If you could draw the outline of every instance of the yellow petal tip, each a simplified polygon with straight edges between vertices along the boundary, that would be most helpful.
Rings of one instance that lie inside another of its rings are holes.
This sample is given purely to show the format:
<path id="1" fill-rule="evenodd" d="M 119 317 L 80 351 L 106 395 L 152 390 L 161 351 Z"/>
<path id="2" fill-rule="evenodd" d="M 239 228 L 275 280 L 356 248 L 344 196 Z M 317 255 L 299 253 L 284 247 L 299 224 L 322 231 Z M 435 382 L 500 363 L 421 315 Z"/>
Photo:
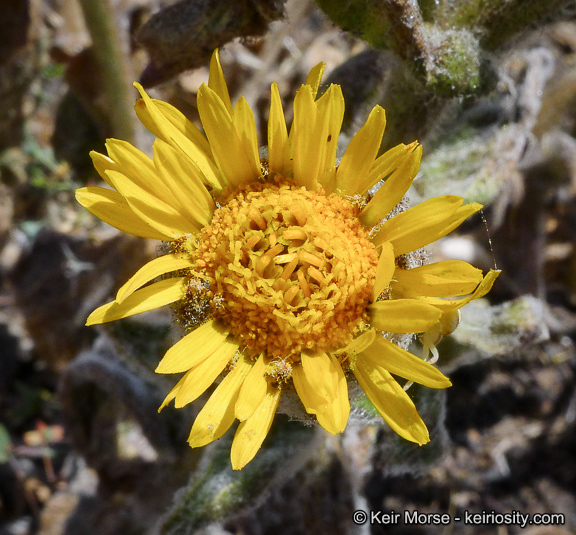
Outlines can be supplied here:
<path id="1" fill-rule="evenodd" d="M 96 325 L 101 323 L 101 322 L 94 319 L 94 315 L 93 313 L 89 315 L 85 323 L 85 326 L 91 326 Z"/>

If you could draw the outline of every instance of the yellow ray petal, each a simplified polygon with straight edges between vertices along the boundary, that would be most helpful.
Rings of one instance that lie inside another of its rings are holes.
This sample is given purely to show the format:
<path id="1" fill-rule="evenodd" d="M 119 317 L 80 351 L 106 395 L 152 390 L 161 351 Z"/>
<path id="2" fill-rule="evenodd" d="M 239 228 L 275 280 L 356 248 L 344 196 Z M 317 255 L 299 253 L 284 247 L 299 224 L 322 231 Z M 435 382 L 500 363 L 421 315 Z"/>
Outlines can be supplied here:
<path id="1" fill-rule="evenodd" d="M 334 360 L 334 367 L 337 371 L 338 379 L 337 383 L 338 387 L 337 396 L 331 403 L 327 403 L 325 399 L 318 395 L 307 379 L 301 365 L 298 364 L 293 367 L 293 381 L 298 395 L 308 413 L 316 415 L 317 419 L 321 426 L 329 432 L 335 434 L 343 432 L 346 426 L 349 417 L 350 407 L 347 384 L 345 376 L 339 363 L 331 354 L 330 358 Z"/>
<path id="2" fill-rule="evenodd" d="M 422 297 L 419 299 L 438 308 L 443 312 L 449 312 L 460 308 L 475 299 L 481 298 L 489 292 L 497 278 L 501 272 L 500 270 L 490 270 L 474 291 L 473 293 L 466 297 L 458 299 L 442 299 L 434 297 Z"/>
<path id="3" fill-rule="evenodd" d="M 203 84 L 198 91 L 197 99 L 200 116 L 215 158 L 223 174 L 228 182 L 234 186 L 238 186 L 244 183 L 256 180 L 260 174 L 260 166 L 255 166 L 246 152 L 253 147 L 245 147 L 238 135 L 232 118 L 226 107 L 216 93 L 207 86 Z"/>
<path id="4" fill-rule="evenodd" d="M 178 150 L 158 138 L 154 143 L 154 160 L 158 173 L 172 193 L 176 203 L 183 215 L 194 221 L 197 226 L 202 227 L 209 224 L 216 208 L 213 199 L 203 183 L 196 167 L 191 164 L 190 160 L 182 157 Z"/>
<path id="5" fill-rule="evenodd" d="M 175 253 L 159 257 L 147 263 L 118 290 L 116 298 L 116 302 L 120 304 L 130 295 L 139 288 L 159 276 L 177 270 L 193 267 L 194 263 L 191 259 L 189 254 L 183 253 Z"/>
<path id="6" fill-rule="evenodd" d="M 235 417 L 241 421 L 246 420 L 252 416 L 254 412 L 260 405 L 266 395 L 268 382 L 265 377 L 266 365 L 264 356 L 260 355 L 254 364 L 251 370 L 245 380 L 239 394 L 235 407 Z"/>
<path id="7" fill-rule="evenodd" d="M 106 143 L 107 150 L 110 157 L 113 161 L 117 163 L 117 167 L 109 171 L 118 171 L 123 175 L 129 177 L 130 181 L 154 197 L 161 200 L 169 205 L 173 205 L 175 200 L 174 196 L 170 190 L 158 175 L 153 161 L 146 155 L 127 142 L 120 140 L 112 139 L 108 139 Z"/>
<path id="8" fill-rule="evenodd" d="M 302 365 L 297 363 L 293 365 L 292 373 L 293 383 L 297 393 L 307 412 L 315 415 L 322 406 L 327 404 L 326 400 L 321 396 L 318 393 L 308 381 L 304 372 Z"/>
<path id="9" fill-rule="evenodd" d="M 96 187 L 85 187 L 76 190 L 75 195 L 78 202 L 97 217 L 108 224 L 126 233 L 140 237 L 165 241 L 171 241 L 178 236 L 176 233 L 167 234 L 163 233 L 152 227 L 133 212 L 124 198 L 119 193 L 104 188 Z"/>
<path id="10" fill-rule="evenodd" d="M 442 311 L 442 315 L 438 323 L 432 326 L 424 333 L 418 336 L 423 346 L 423 352 L 425 356 L 430 352 L 437 355 L 437 351 L 433 347 L 440 342 L 442 337 L 452 333 L 456 328 L 460 320 L 460 316 L 459 309 L 474 299 L 481 298 L 489 292 L 500 272 L 491 270 L 480 283 L 471 295 L 458 299 L 440 299 L 436 297 L 419 297 L 419 299 L 436 307 Z"/>
<path id="11" fill-rule="evenodd" d="M 86 324 L 88 326 L 96 324 L 104 323 L 124 318 L 158 308 L 174 302 L 184 297 L 187 280 L 184 276 L 180 278 L 171 278 L 154 283 L 142 289 L 137 291 L 124 300 L 122 304 L 119 304 L 114 301 L 100 307 L 91 313 L 88 318 Z"/>
<path id="12" fill-rule="evenodd" d="M 318 90 L 325 68 L 325 64 L 321 62 L 311 69 L 307 77 L 305 84 L 311 87 L 313 97 L 315 100 Z"/>
<path id="13" fill-rule="evenodd" d="M 371 360 L 364 359 L 360 356 L 357 361 L 354 373 L 358 382 L 374 406 L 392 430 L 407 440 L 423 445 L 429 442 L 429 437 L 427 429 L 414 404 L 407 394 L 385 369 L 374 366 Z"/>
<path id="14" fill-rule="evenodd" d="M 118 165 L 111 159 L 107 156 L 99 153 L 95 151 L 91 151 L 89 154 L 92 160 L 94 166 L 96 170 L 102 179 L 111 186 L 113 186 L 105 172 L 111 170 L 118 170 Z"/>
<path id="15" fill-rule="evenodd" d="M 386 177 L 386 181 L 382 186 L 385 192 L 381 194 L 388 204 L 387 208 L 391 206 L 388 213 L 397 205 L 404 196 L 410 187 L 419 170 L 422 157 L 422 146 L 416 141 L 407 145 L 399 145 L 391 149 L 378 158 L 370 171 L 370 180 L 375 184 Z M 403 166 L 403 173 L 396 173 L 394 172 L 399 166 Z M 408 162 L 404 167 L 404 162 Z"/>
<path id="16" fill-rule="evenodd" d="M 259 151 L 256 127 L 254 116 L 252 111 L 248 103 L 244 97 L 241 97 L 236 104 L 233 115 L 234 126 L 239 137 L 241 143 L 244 147 L 251 166 L 260 169 L 260 164 Z"/>
<path id="17" fill-rule="evenodd" d="M 393 295 L 400 294 L 404 297 L 424 296 L 437 297 L 447 297 L 464 295 L 472 293 L 483 278 L 482 271 L 463 261 L 455 260 L 451 260 L 425 265 L 409 270 L 396 269 L 391 286 Z"/>
<path id="18" fill-rule="evenodd" d="M 293 137 L 293 174 L 296 184 L 305 187 L 310 190 L 315 190 L 318 184 L 317 180 L 320 162 L 318 155 L 318 145 L 319 141 L 316 137 L 316 123 L 318 119 L 318 113 L 311 87 L 304 84 L 298 91 L 295 97 L 293 106 L 294 110 L 294 118 L 291 133 Z"/>
<path id="19" fill-rule="evenodd" d="M 368 191 L 372 187 L 382 180 L 388 177 L 404 160 L 410 152 L 412 152 L 415 144 L 407 145 L 399 144 L 386 152 L 375 160 L 370 170 L 366 175 L 357 178 L 357 186 L 355 192 L 361 195 L 365 195 Z"/>
<path id="20" fill-rule="evenodd" d="M 174 129 L 178 131 L 181 135 L 188 139 L 201 151 L 209 158 L 211 154 L 211 150 L 208 141 L 200 129 L 181 112 L 176 108 L 167 102 L 156 99 L 150 99 L 149 101 L 153 106 L 153 111 L 151 112 L 144 99 L 139 99 L 135 107 L 136 114 L 145 127 L 153 134 L 164 141 L 170 143 L 171 139 L 170 132 Z"/>
<path id="21" fill-rule="evenodd" d="M 416 382 L 430 388 L 439 389 L 450 387 L 451 383 L 449 379 L 440 372 L 437 368 L 380 336 L 377 336 L 373 345 L 363 351 L 358 358 L 370 362 L 373 368 L 379 367 L 384 369 L 391 373 L 399 376 L 411 381 Z"/>
<path id="22" fill-rule="evenodd" d="M 268 158 L 270 169 L 285 177 L 291 176 L 290 147 L 288 141 L 288 136 L 282 104 L 277 84 L 273 83 L 271 87 L 271 100 L 268 127 Z"/>
<path id="23" fill-rule="evenodd" d="M 328 192 L 333 191 L 336 169 L 335 165 L 336 159 L 337 145 L 344 114 L 344 100 L 340 86 L 333 84 L 329 88 L 316 102 L 318 111 L 315 136 L 317 147 L 317 156 L 319 160 L 319 166 L 317 179 L 319 184 L 325 187 Z"/>
<path id="24" fill-rule="evenodd" d="M 196 328 L 195 330 L 185 336 L 168 350 L 156 369 L 156 373 L 178 373 L 186 371 L 198 365 L 224 346 L 231 345 L 227 341 L 229 331 L 217 322 L 212 319 Z"/>
<path id="25" fill-rule="evenodd" d="M 195 400 L 206 391 L 206 390 L 217 378 L 234 356 L 238 349 L 238 345 L 228 340 L 207 358 L 186 373 L 184 381 L 175 398 L 175 407 L 180 408 Z"/>
<path id="26" fill-rule="evenodd" d="M 371 168 L 378 153 L 385 128 L 386 122 L 386 118 L 384 109 L 377 105 L 371 112 L 366 122 L 351 140 L 337 170 L 336 176 L 335 189 L 339 190 L 346 195 L 355 195 L 358 191 L 359 186 L 364 179 L 369 173 Z"/>
<path id="27" fill-rule="evenodd" d="M 348 420 L 350 412 L 350 406 L 347 382 L 345 375 L 337 359 L 332 355 L 330 355 L 335 370 L 336 368 L 338 379 L 338 393 L 334 401 L 325 408 L 317 413 L 317 418 L 320 425 L 329 432 L 333 434 L 341 433 L 345 430 Z"/>
<path id="28" fill-rule="evenodd" d="M 392 245 L 388 242 L 383 242 L 382 248 L 377 266 L 372 296 L 372 300 L 375 301 L 380 295 L 390 284 L 396 268 L 394 251 Z"/>
<path id="29" fill-rule="evenodd" d="M 362 352 L 365 348 L 369 347 L 374 341 L 377 335 L 376 330 L 372 328 L 357 337 L 348 344 L 343 348 L 337 351 L 336 354 L 346 353 L 350 353 L 355 354 Z"/>
<path id="30" fill-rule="evenodd" d="M 317 408 L 316 416 L 319 423 L 322 427 L 332 434 L 342 433 L 345 429 L 347 424 L 350 412 L 350 405 L 346 378 L 342 369 L 338 361 L 333 355 L 329 355 L 333 368 L 336 372 L 337 378 L 337 394 L 334 400 L 330 403 L 324 404 Z"/>
<path id="31" fill-rule="evenodd" d="M 230 427 L 235 420 L 234 407 L 241 387 L 248 373 L 253 367 L 252 362 L 240 356 L 234 367 L 226 376 L 210 397 L 194 421 L 188 441 L 192 448 L 204 446 L 220 438 Z"/>
<path id="32" fill-rule="evenodd" d="M 442 313 L 439 309 L 433 306 L 416 299 L 394 299 L 379 301 L 370 305 L 369 310 L 371 323 L 376 329 L 392 333 L 419 333 L 424 332 L 440 320 Z"/>
<path id="33" fill-rule="evenodd" d="M 145 126 L 163 140 L 180 149 L 185 157 L 189 158 L 198 168 L 207 183 L 217 190 L 221 190 L 227 184 L 221 175 L 211 157 L 211 153 L 206 149 L 206 145 L 195 138 L 191 139 L 187 134 L 190 127 L 186 128 L 187 122 L 184 131 L 173 123 L 174 117 L 166 114 L 166 106 L 160 105 L 159 101 L 153 100 L 148 96 L 140 84 L 134 83 L 143 98 L 136 102 L 136 113 Z"/>
<path id="34" fill-rule="evenodd" d="M 188 253 L 173 253 L 156 258 L 143 266 L 119 289 L 116 295 L 116 301 L 119 305 L 129 296 L 133 294 L 136 290 L 157 277 L 163 274 L 195 266 Z"/>
<path id="35" fill-rule="evenodd" d="M 249 462 L 253 459 L 263 442 L 270 429 L 279 402 L 281 390 L 268 384 L 268 390 L 264 399 L 252 416 L 247 420 L 241 423 L 237 430 L 232 444 L 231 453 L 231 459 L 233 470 L 240 470 Z"/>
<path id="36" fill-rule="evenodd" d="M 462 222 L 483 207 L 477 203 L 471 203 L 462 207 L 463 199 L 459 196 L 447 195 L 430 199 L 408 210 L 393 217 L 384 223 L 372 238 L 373 243 L 377 247 L 385 241 L 390 241 L 397 256 L 413 251 L 441 238 L 459 226 Z"/>
<path id="37" fill-rule="evenodd" d="M 208 85 L 220 98 L 224 104 L 230 115 L 233 115 L 233 109 L 229 93 L 221 65 L 219 55 L 219 50 L 215 49 L 212 55 L 210 64 Z"/>
<path id="38" fill-rule="evenodd" d="M 325 63 L 319 63 L 311 70 L 304 85 L 308 87 L 312 96 L 312 100 L 316 99 L 321 81 L 325 68 Z M 288 138 L 289 140 L 290 154 L 292 155 L 294 152 L 295 130 L 293 121 Z M 315 116 L 309 118 L 316 120 Z"/>
<path id="39" fill-rule="evenodd" d="M 128 177 L 116 171 L 108 171 L 108 176 L 121 195 L 125 198 L 131 210 L 141 219 L 155 229 L 164 234 L 176 238 L 188 234 L 197 234 L 200 229 L 198 225 L 182 216 L 175 208 L 159 199 L 136 184 Z"/>
<path id="40" fill-rule="evenodd" d="M 170 391 L 163 401 L 158 410 L 159 414 L 172 400 L 174 400 L 182 385 L 186 379 L 188 375 L 184 375 L 178 382 Z"/>
<path id="41" fill-rule="evenodd" d="M 337 397 L 338 379 L 338 372 L 328 354 L 322 351 L 303 351 L 301 355 L 302 368 L 308 382 L 316 393 L 328 403 L 332 402 Z"/>
<path id="42" fill-rule="evenodd" d="M 407 153 L 398 167 L 389 177 L 362 211 L 359 216 L 364 225 L 369 228 L 375 225 L 388 215 L 400 201 L 412 183 L 418 172 L 420 165 L 422 154 L 422 146 L 418 145 L 412 152 Z"/>

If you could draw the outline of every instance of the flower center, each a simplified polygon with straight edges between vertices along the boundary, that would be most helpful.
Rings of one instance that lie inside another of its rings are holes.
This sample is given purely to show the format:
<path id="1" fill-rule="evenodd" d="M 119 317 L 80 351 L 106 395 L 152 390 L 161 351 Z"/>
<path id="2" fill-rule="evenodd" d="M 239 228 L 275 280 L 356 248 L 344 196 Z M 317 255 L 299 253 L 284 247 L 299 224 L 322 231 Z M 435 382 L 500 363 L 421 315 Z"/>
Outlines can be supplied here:
<path id="1" fill-rule="evenodd" d="M 212 297 L 211 312 L 253 356 L 263 353 L 270 357 L 297 357 L 303 349 L 318 350 L 343 347 L 368 322 L 367 307 L 370 301 L 378 257 L 366 231 L 357 218 L 358 207 L 337 195 L 325 195 L 285 183 L 252 185 L 241 189 L 230 201 L 216 211 L 211 224 L 203 229 L 198 247 L 193 254 L 198 270 L 209 280 Z"/>

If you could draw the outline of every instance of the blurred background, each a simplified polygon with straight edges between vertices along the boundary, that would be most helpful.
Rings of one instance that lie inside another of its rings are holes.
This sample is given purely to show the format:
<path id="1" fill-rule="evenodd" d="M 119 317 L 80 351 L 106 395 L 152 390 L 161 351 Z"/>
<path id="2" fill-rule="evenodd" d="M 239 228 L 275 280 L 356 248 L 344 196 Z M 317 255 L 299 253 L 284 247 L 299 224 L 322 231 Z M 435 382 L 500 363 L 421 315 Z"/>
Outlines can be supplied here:
<path id="1" fill-rule="evenodd" d="M 576 391 L 576 2 L 564 0 L 315 0 L 163 0 L 0 0 L 0 535 L 263 534 L 488 534 L 563 535 L 576 532 Z M 440 366 L 454 384 L 443 393 L 413 387 L 409 390 L 430 430 L 432 442 L 423 449 L 403 441 L 357 408 L 343 437 L 334 437 L 278 416 L 262 451 L 240 474 L 230 471 L 228 435 L 210 447 L 190 451 L 185 438 L 203 400 L 183 410 L 156 411 L 172 381 L 152 373 L 162 354 L 179 337 L 167 309 L 97 327 L 83 327 L 89 311 L 110 299 L 125 280 L 158 252 L 159 243 L 124 235 L 93 217 L 73 200 L 75 188 L 101 183 L 87 153 L 103 150 L 106 137 L 124 138 L 150 154 L 153 138 L 138 124 L 133 107 L 137 94 L 131 83 L 140 79 L 152 96 L 169 101 L 199 125 L 195 92 L 208 79 L 208 62 L 215 47 L 221 47 L 221 60 L 233 100 L 245 96 L 255 113 L 261 144 L 265 145 L 270 83 L 278 82 L 288 121 L 293 95 L 316 63 L 326 62 L 324 82 L 341 84 L 347 105 L 340 145 L 343 149 L 376 103 L 386 107 L 388 123 L 382 149 L 418 140 L 425 146 L 421 172 L 409 194 L 412 204 L 448 192 L 485 205 L 484 211 L 430 249 L 433 260 L 459 258 L 487 270 L 496 266 L 503 271 L 489 297 L 464 307 L 460 327 L 440 343 Z M 547 513 L 555 525 L 431 524 L 355 525 L 354 510 L 391 512 L 448 513 Z"/>

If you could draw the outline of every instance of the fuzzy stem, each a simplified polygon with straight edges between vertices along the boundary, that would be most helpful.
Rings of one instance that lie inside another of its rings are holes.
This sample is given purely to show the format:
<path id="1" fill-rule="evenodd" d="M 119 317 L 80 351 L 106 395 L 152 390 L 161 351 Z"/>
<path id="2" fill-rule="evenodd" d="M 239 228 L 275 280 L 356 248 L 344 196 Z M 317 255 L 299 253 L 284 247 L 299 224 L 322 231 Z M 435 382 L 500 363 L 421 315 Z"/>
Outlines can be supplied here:
<path id="1" fill-rule="evenodd" d="M 92 39 L 95 56 L 101 70 L 103 84 L 108 106 L 110 122 L 113 136 L 130 142 L 134 141 L 135 135 L 134 116 L 132 111 L 135 98 L 131 94 L 131 80 L 130 69 L 125 51 L 126 43 L 120 32 L 109 0 L 80 0 L 87 27 Z"/>

